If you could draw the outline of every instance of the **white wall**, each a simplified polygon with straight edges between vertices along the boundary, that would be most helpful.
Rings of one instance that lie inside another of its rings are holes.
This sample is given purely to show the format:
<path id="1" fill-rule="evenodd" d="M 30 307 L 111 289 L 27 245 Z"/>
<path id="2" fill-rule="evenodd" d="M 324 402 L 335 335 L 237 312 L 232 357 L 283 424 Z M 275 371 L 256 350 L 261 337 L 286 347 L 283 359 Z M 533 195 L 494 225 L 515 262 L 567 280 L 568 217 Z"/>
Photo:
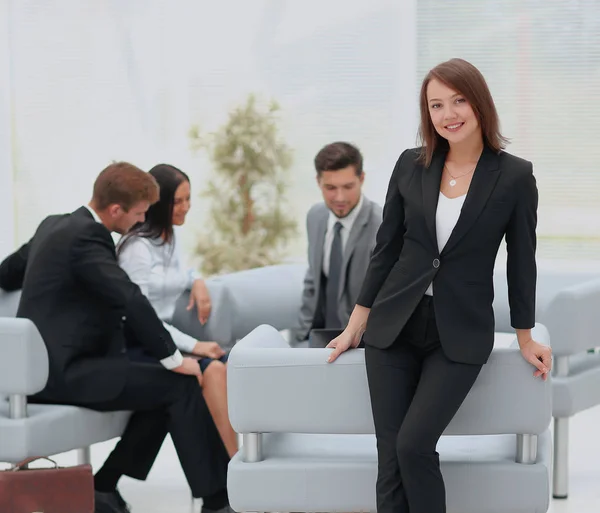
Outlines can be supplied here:
<path id="1" fill-rule="evenodd" d="M 395 117 L 395 125 L 398 136 L 398 149 L 410 148 L 416 146 L 416 137 L 419 120 L 419 107 L 418 100 L 420 79 L 417 75 L 417 0 L 404 0 L 400 2 L 399 23 L 398 29 L 400 37 L 399 62 L 401 76 L 400 87 L 397 92 L 397 98 L 393 106 Z"/>
<path id="2" fill-rule="evenodd" d="M 187 134 L 192 122 L 209 132 L 226 122 L 227 112 L 252 92 L 278 101 L 282 108 L 281 136 L 294 151 L 294 163 L 290 173 L 289 212 L 297 219 L 300 233 L 289 249 L 291 259 L 305 258 L 304 214 L 321 197 L 314 179 L 313 157 L 322 145 L 339 139 L 356 143 L 364 154 L 367 174 L 365 193 L 372 199 L 382 203 L 393 166 L 402 150 L 415 144 L 417 103 L 416 74 L 416 0 L 373 0 L 369 2 L 330 0 L 235 1 L 236 17 L 231 19 L 231 6 L 190 0 L 174 3 L 163 0 L 144 3 L 133 0 L 82 2 L 75 0 L 12 0 L 11 43 L 14 123 L 13 132 L 15 239 L 19 243 L 27 240 L 45 215 L 69 211 L 88 201 L 94 177 L 111 159 L 126 159 L 146 169 L 159 162 L 169 162 L 185 170 L 192 178 L 193 206 L 181 240 L 188 255 L 199 238 L 207 236 L 204 227 L 208 202 L 198 194 L 212 175 L 212 164 L 204 157 L 191 154 Z"/>
<path id="3" fill-rule="evenodd" d="M 11 80 L 10 51 L 9 43 L 10 39 L 9 29 L 10 25 L 10 0 L 0 0 L 0 259 L 13 250 L 15 237 L 14 222 L 13 180 L 12 149 Z"/>

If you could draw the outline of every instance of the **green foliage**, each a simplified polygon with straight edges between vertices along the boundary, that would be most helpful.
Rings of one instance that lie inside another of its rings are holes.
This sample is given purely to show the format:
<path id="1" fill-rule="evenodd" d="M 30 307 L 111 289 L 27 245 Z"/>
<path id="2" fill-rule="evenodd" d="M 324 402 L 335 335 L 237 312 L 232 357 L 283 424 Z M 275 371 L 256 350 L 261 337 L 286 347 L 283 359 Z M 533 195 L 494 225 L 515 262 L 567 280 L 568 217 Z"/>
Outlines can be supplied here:
<path id="1" fill-rule="evenodd" d="M 192 127 L 189 133 L 193 149 L 207 151 L 214 166 L 214 175 L 203 194 L 211 203 L 209 218 L 196 249 L 196 254 L 202 258 L 202 270 L 205 275 L 219 274 L 280 263 L 289 240 L 297 234 L 297 223 L 289 214 L 285 202 L 285 195 L 292 158 L 292 151 L 279 136 L 278 118 L 279 108 L 274 101 L 265 107 L 261 106 L 254 95 L 250 95 L 245 103 L 230 112 L 228 121 L 215 133 L 205 137 L 197 126 Z"/>

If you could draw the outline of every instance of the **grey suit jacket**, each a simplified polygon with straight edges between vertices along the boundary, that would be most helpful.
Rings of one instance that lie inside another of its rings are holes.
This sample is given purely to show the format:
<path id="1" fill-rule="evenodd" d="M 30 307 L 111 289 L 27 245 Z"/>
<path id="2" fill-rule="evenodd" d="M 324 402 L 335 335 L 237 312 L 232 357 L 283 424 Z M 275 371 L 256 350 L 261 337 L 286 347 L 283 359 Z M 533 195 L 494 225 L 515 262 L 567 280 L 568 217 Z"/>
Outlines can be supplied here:
<path id="1" fill-rule="evenodd" d="M 370 260 L 371 254 L 375 244 L 376 234 L 382 219 L 382 210 L 380 206 L 364 197 L 363 204 L 353 225 L 344 250 L 340 287 L 338 292 L 339 310 L 339 315 L 342 325 L 346 325 L 357 300 Z M 318 303 L 321 283 L 325 235 L 330 211 L 323 202 L 312 206 L 307 215 L 308 255 L 309 266 L 305 276 L 302 303 L 299 316 L 299 328 L 296 332 L 296 340 L 301 341 L 306 339 L 313 324 Z"/>

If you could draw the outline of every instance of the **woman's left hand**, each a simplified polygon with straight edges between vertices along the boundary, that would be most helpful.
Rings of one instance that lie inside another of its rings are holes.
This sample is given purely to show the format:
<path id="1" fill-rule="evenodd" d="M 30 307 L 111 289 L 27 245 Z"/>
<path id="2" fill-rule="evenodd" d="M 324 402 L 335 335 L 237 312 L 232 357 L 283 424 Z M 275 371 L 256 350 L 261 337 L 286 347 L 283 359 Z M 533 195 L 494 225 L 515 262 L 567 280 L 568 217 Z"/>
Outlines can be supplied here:
<path id="1" fill-rule="evenodd" d="M 534 373 L 534 377 L 538 377 L 541 376 L 543 380 L 546 380 L 548 374 L 551 370 L 552 366 L 552 357 L 551 355 L 552 351 L 550 347 L 539 343 L 530 337 L 529 339 L 520 345 L 521 353 L 524 359 L 538 369 Z"/>
<path id="2" fill-rule="evenodd" d="M 211 299 L 207 288 L 203 279 L 197 279 L 193 283 L 187 308 L 188 311 L 192 309 L 196 305 L 199 322 L 203 325 L 207 322 L 211 312 Z"/>

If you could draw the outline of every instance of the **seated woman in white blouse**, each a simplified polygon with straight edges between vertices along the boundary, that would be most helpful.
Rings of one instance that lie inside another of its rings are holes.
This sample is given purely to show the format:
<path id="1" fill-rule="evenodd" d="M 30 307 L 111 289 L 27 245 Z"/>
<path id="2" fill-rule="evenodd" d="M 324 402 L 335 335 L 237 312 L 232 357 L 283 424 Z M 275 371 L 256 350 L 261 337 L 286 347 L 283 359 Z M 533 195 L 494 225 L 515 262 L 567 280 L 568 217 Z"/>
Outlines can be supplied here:
<path id="1" fill-rule="evenodd" d="M 180 350 L 200 356 L 199 363 L 203 374 L 199 380 L 205 400 L 224 444 L 231 458 L 238 451 L 237 436 L 230 424 L 227 407 L 226 376 L 227 355 L 216 342 L 201 342 L 180 331 L 171 324 L 177 300 L 185 290 L 191 289 L 188 310 L 196 306 L 200 323 L 205 324 L 210 314 L 210 297 L 204 282 L 195 272 L 183 267 L 174 227 L 183 225 L 190 206 L 190 181 L 186 174 L 173 166 L 161 164 L 150 170 L 160 187 L 160 200 L 149 208 L 144 222 L 134 226 L 130 232 L 122 238 L 117 247 L 119 263 L 133 282 L 137 283 L 155 309 Z M 154 357 L 145 351 L 142 345 L 128 339 L 128 350 L 131 358 L 140 361 L 155 361 Z"/>

